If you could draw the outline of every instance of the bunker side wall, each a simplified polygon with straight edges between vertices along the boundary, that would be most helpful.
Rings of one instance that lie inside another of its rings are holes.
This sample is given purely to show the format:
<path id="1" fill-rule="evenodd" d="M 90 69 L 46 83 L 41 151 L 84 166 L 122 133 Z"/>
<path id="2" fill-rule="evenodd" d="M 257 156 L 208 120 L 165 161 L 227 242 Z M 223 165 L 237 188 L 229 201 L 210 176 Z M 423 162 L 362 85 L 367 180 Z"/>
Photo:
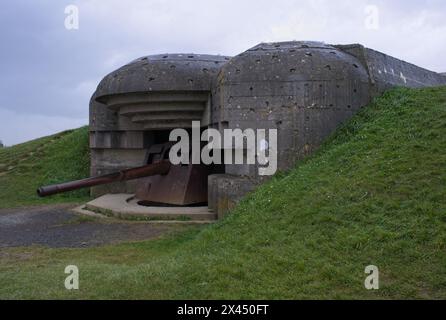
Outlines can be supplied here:
<path id="1" fill-rule="evenodd" d="M 423 68 L 372 49 L 370 49 L 358 44 L 352 45 L 340 45 L 336 47 L 343 51 L 352 55 L 359 59 L 367 69 L 370 79 L 371 84 L 370 93 L 372 97 L 379 96 L 387 90 L 396 86 L 415 88 L 446 85 L 446 78 L 441 74 Z"/>
<path id="2" fill-rule="evenodd" d="M 112 111 L 105 105 L 97 102 L 92 98 L 90 105 L 90 135 L 91 163 L 90 176 L 96 176 L 110 173 L 125 169 L 143 165 L 146 153 L 146 147 L 150 142 L 143 129 L 132 123 L 125 117 L 119 116 L 116 112 Z M 135 181 L 130 181 L 126 182 L 119 182 L 95 187 L 91 188 L 91 196 L 96 197 L 109 193 L 134 193 L 136 189 Z"/>

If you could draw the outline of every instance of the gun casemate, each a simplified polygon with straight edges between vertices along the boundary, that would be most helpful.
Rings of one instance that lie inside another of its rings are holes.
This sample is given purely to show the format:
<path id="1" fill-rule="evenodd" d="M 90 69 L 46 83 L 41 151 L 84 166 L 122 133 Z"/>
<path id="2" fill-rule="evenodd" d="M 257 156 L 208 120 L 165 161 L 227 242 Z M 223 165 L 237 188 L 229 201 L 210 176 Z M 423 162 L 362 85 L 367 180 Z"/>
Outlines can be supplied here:
<path id="1" fill-rule="evenodd" d="M 174 165 L 169 162 L 168 152 L 172 146 L 169 137 L 172 130 L 180 128 L 190 133 L 193 120 L 201 123 L 200 134 L 208 128 L 222 132 L 226 129 L 277 129 L 277 169 L 286 170 L 318 148 L 326 137 L 374 98 L 393 86 L 422 87 L 446 84 L 446 77 L 357 44 L 349 45 L 330 45 L 319 42 L 291 42 L 262 43 L 234 57 L 193 54 L 165 54 L 148 56 L 137 59 L 107 75 L 100 83 L 90 102 L 90 127 L 91 173 L 94 178 L 38 189 L 41 196 L 72 190 L 81 187 L 91 187 L 91 194 L 96 197 L 108 194 L 133 194 L 141 205 L 186 206 L 203 205 L 221 217 L 248 192 L 266 178 L 259 175 L 259 163 L 209 165 L 201 164 Z M 243 155 L 250 151 L 242 146 Z"/>

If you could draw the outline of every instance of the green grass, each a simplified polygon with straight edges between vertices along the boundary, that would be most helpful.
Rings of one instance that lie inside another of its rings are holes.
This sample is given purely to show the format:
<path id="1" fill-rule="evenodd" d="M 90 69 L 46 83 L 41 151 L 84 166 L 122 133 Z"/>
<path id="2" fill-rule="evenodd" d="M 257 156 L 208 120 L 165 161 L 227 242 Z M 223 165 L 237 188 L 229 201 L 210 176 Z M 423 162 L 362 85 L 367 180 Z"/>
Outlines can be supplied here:
<path id="1" fill-rule="evenodd" d="M 63 202 L 79 202 L 88 199 L 88 190 L 82 190 L 41 199 L 37 197 L 36 191 L 39 186 L 84 178 L 89 176 L 88 128 L 84 127 L 79 129 L 60 133 L 55 135 L 38 139 L 18 145 L 0 149 L 0 208 L 8 208 L 21 206 Z"/>
<path id="2" fill-rule="evenodd" d="M 82 298 L 207 299 L 211 298 L 278 299 L 348 299 L 446 298 L 446 87 L 415 90 L 396 89 L 389 92 L 361 112 L 342 128 L 314 155 L 289 172 L 279 174 L 250 195 L 226 218 L 215 224 L 157 240 L 98 248 L 80 249 L 17 248 L 0 250 L 0 298 Z M 64 267 L 71 263 L 80 268 L 80 291 L 71 292 L 64 289 Z M 372 263 L 380 269 L 380 290 L 369 291 L 364 288 L 364 268 Z"/>

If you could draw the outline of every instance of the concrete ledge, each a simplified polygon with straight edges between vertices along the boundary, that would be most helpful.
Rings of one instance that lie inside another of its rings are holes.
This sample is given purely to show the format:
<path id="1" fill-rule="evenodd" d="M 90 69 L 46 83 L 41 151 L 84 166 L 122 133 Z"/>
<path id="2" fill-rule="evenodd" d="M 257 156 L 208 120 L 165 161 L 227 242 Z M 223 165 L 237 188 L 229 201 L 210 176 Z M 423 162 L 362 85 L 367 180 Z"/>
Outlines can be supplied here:
<path id="1" fill-rule="evenodd" d="M 89 216 L 97 218 L 104 219 L 108 218 L 107 216 L 99 213 L 96 213 L 87 209 L 85 205 L 83 205 L 70 209 L 73 212 L 77 214 Z"/>
<path id="2" fill-rule="evenodd" d="M 138 204 L 138 200 L 131 194 L 107 194 L 87 203 L 82 210 L 86 210 L 104 215 L 130 220 L 161 221 L 173 221 L 189 223 L 192 222 L 210 222 L 215 221 L 217 217 L 215 213 L 210 211 L 208 207 L 152 207 L 142 206 Z"/>

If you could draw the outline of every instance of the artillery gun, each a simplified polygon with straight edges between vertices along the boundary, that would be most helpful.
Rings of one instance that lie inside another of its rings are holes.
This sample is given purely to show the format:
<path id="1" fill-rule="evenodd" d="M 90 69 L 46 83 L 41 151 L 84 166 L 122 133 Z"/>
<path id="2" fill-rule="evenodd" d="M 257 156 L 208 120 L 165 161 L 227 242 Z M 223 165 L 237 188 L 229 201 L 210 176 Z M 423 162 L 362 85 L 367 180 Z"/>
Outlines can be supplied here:
<path id="1" fill-rule="evenodd" d="M 139 179 L 137 184 L 136 197 L 142 205 L 156 205 L 185 206 L 203 204 L 207 202 L 207 179 L 209 172 L 209 167 L 201 164 L 173 165 L 168 159 L 169 151 L 172 145 L 171 143 L 153 145 L 147 152 L 146 158 L 144 166 L 118 171 L 114 173 L 92 177 L 80 180 L 45 186 L 38 188 L 37 193 L 40 197 L 50 196 L 55 194 L 117 182 Z"/>

